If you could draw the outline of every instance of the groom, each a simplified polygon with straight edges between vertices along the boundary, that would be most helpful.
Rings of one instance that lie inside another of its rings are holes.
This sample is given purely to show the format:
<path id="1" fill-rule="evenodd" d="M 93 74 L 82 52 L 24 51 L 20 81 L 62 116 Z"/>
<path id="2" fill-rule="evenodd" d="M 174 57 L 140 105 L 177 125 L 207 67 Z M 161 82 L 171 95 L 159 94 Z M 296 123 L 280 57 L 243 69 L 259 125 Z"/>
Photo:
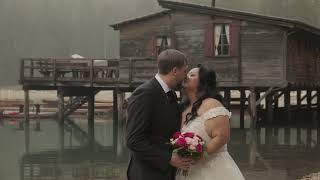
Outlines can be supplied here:
<path id="1" fill-rule="evenodd" d="M 130 160 L 127 175 L 129 180 L 174 180 L 176 168 L 184 168 L 190 166 L 191 160 L 180 158 L 179 156 L 172 154 L 172 149 L 168 143 L 173 133 L 180 130 L 181 117 L 178 106 L 177 97 L 174 90 L 180 85 L 186 76 L 187 68 L 187 60 L 185 55 L 179 51 L 173 49 L 169 49 L 160 53 L 157 60 L 158 66 L 158 73 L 154 78 L 138 87 L 131 96 L 128 101 L 128 117 L 126 135 L 127 145 L 130 151 Z"/>

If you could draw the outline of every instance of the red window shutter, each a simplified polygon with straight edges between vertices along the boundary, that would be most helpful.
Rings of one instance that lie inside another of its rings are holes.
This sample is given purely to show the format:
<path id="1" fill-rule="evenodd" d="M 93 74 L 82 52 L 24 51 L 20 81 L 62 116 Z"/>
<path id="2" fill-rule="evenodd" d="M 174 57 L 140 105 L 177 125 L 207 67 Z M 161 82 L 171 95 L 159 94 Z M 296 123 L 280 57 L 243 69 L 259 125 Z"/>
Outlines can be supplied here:
<path id="1" fill-rule="evenodd" d="M 239 56 L 240 46 L 240 23 L 239 21 L 235 21 L 230 24 L 230 55 L 233 56 Z"/>
<path id="2" fill-rule="evenodd" d="M 214 24 L 212 23 L 208 24 L 207 24 L 205 28 L 204 46 L 204 52 L 206 57 L 214 57 L 215 48 L 214 47 Z"/>

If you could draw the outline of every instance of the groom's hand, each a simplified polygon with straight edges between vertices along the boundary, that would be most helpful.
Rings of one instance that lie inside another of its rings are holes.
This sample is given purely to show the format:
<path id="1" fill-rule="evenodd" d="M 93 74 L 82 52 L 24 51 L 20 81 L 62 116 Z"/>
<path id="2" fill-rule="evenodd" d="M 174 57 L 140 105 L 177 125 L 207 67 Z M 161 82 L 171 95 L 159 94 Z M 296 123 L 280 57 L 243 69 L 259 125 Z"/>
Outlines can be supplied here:
<path id="1" fill-rule="evenodd" d="M 177 168 L 186 169 L 188 169 L 194 162 L 195 161 L 189 158 L 182 158 L 179 156 L 175 154 L 172 154 L 172 156 L 170 162 L 171 165 Z"/>

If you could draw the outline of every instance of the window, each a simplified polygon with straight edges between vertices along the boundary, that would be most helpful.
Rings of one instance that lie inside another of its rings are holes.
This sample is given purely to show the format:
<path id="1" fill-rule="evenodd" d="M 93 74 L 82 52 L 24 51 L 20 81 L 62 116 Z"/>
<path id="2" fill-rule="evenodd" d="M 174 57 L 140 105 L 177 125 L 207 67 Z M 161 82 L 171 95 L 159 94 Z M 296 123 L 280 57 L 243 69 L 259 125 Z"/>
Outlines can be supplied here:
<path id="1" fill-rule="evenodd" d="M 214 44 L 215 56 L 226 56 L 230 55 L 230 26 L 227 24 L 217 24 L 213 27 L 215 27 L 214 32 L 214 40 L 215 40 Z"/>
<path id="2" fill-rule="evenodd" d="M 157 54 L 160 54 L 162 51 L 171 47 L 171 38 L 166 36 L 158 36 L 156 40 L 156 48 Z"/>

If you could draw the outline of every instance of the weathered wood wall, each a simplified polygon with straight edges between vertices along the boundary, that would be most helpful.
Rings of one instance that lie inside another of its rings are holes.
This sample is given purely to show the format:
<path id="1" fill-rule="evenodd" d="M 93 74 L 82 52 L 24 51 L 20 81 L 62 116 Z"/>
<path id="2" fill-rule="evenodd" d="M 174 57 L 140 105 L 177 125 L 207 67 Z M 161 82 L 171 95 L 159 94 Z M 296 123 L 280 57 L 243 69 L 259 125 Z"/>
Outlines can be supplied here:
<path id="1" fill-rule="evenodd" d="M 158 17 L 157 17 L 125 26 L 125 27 L 120 29 L 120 57 L 154 57 L 153 52 L 152 45 L 154 41 L 155 36 L 160 35 L 165 35 L 170 33 L 170 15 L 163 15 Z"/>
<path id="2" fill-rule="evenodd" d="M 297 32 L 288 36 L 288 48 L 287 52 L 288 62 L 288 67 L 287 71 L 288 75 L 287 78 L 289 82 L 307 85 L 308 83 L 320 84 L 320 38 L 303 32 Z"/>
<path id="3" fill-rule="evenodd" d="M 260 23 L 249 22 L 243 21 L 239 21 L 240 29 L 239 56 L 221 57 L 207 57 L 205 54 L 205 49 L 204 45 L 206 26 L 210 23 L 217 21 L 231 22 L 236 20 L 230 19 L 224 19 L 220 17 L 212 17 L 207 15 L 197 14 L 189 12 L 174 11 L 169 15 L 164 15 L 140 22 L 133 23 L 124 27 L 120 28 L 120 57 L 141 56 L 153 57 L 151 45 L 150 44 L 152 37 L 159 35 L 169 35 L 174 38 L 175 43 L 175 48 L 183 52 L 188 56 L 191 66 L 198 64 L 205 64 L 213 68 L 217 72 L 218 80 L 221 86 L 230 87 L 253 86 L 279 86 L 286 82 L 285 77 L 286 41 L 285 30 L 277 27 Z"/>
<path id="4" fill-rule="evenodd" d="M 255 84 L 258 86 L 266 86 L 281 85 L 285 80 L 284 74 L 285 50 L 286 46 L 285 31 L 279 28 L 267 25 L 250 22 L 244 22 L 243 20 L 241 28 L 241 62 L 242 80 L 242 84 L 246 85 Z"/>

